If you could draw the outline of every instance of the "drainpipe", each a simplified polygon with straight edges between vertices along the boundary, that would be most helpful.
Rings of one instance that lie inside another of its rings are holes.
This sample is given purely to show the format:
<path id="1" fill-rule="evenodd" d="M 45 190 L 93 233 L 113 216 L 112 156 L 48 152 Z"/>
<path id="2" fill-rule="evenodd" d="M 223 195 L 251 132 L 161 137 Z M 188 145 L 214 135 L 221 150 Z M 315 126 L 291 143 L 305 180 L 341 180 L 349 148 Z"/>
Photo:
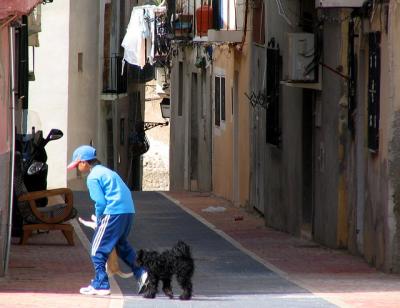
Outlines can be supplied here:
<path id="1" fill-rule="evenodd" d="M 11 126 L 12 136 L 11 140 L 10 163 L 10 197 L 9 210 L 8 233 L 6 247 L 5 261 L 4 266 L 4 271 L 5 275 L 7 274 L 9 261 L 11 240 L 12 226 L 13 199 L 13 191 L 14 185 L 13 185 L 15 162 L 14 164 L 15 148 L 15 82 L 14 78 L 15 74 L 14 67 L 15 69 L 14 48 L 15 43 L 14 40 L 14 28 L 10 27 L 9 33 L 10 49 L 10 57 L 11 61 L 10 65 L 11 69 L 11 103 L 12 101 L 11 111 L 12 115 L 11 120 Z"/>
<path id="2" fill-rule="evenodd" d="M 242 38 L 242 40 L 239 46 L 238 50 L 241 52 L 243 49 L 245 43 L 247 30 L 248 14 L 249 2 L 250 1 L 246 0 L 245 5 L 245 13 L 244 28 Z"/>

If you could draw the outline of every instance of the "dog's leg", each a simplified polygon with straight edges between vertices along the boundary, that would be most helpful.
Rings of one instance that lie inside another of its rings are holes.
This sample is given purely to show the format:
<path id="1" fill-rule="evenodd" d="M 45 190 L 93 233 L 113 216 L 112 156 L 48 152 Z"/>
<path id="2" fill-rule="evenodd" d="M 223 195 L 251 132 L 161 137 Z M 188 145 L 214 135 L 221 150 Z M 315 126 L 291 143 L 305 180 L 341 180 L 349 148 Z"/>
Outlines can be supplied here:
<path id="1" fill-rule="evenodd" d="M 171 300 L 174 297 L 171 285 L 171 279 L 162 279 L 162 283 L 163 283 L 162 289 L 166 296 L 168 296 Z"/>
<path id="2" fill-rule="evenodd" d="M 179 284 L 183 290 L 183 292 L 180 296 L 179 298 L 182 300 L 190 300 L 192 296 L 192 284 L 191 279 L 185 276 L 177 275 L 177 280 Z"/>

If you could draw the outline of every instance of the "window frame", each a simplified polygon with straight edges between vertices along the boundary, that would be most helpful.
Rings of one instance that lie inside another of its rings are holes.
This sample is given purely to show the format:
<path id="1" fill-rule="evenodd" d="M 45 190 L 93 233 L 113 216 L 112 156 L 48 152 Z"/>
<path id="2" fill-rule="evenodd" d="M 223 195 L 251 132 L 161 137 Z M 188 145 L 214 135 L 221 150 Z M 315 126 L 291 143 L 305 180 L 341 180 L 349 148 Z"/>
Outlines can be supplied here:
<path id="1" fill-rule="evenodd" d="M 265 6 L 264 1 L 260 0 L 255 0 L 254 2 L 253 13 L 253 17 L 252 24 L 253 28 L 252 35 L 253 43 L 256 45 L 260 46 L 264 46 L 266 45 L 265 24 Z M 256 27 L 257 25 L 260 29 L 255 29 Z M 255 36 L 258 34 L 258 37 Z"/>

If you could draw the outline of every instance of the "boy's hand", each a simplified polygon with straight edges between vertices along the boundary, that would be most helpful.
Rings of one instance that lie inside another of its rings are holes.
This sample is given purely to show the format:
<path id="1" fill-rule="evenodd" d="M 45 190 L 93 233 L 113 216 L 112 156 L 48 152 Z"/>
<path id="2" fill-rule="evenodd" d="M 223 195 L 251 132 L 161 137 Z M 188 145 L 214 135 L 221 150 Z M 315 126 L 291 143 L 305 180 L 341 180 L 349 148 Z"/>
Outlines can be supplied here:
<path id="1" fill-rule="evenodd" d="M 95 229 L 97 225 L 95 221 L 89 221 L 85 220 L 80 217 L 78 219 L 80 223 L 82 223 L 84 225 L 93 229 Z"/>

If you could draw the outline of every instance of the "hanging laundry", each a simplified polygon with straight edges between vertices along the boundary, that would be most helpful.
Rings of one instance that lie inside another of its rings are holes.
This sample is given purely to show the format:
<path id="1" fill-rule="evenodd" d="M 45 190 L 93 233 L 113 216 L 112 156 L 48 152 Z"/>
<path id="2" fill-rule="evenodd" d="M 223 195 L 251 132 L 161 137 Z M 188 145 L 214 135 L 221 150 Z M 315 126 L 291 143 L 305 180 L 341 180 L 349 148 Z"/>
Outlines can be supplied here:
<path id="1" fill-rule="evenodd" d="M 165 10 L 165 7 L 161 7 L 153 5 L 145 5 L 143 6 L 137 6 L 133 8 L 128 26 L 127 31 L 121 45 L 124 49 L 123 66 L 125 61 L 131 64 L 139 66 L 143 68 L 146 63 L 153 64 L 154 54 L 154 26 L 155 12 L 159 12 L 161 10 Z"/>

